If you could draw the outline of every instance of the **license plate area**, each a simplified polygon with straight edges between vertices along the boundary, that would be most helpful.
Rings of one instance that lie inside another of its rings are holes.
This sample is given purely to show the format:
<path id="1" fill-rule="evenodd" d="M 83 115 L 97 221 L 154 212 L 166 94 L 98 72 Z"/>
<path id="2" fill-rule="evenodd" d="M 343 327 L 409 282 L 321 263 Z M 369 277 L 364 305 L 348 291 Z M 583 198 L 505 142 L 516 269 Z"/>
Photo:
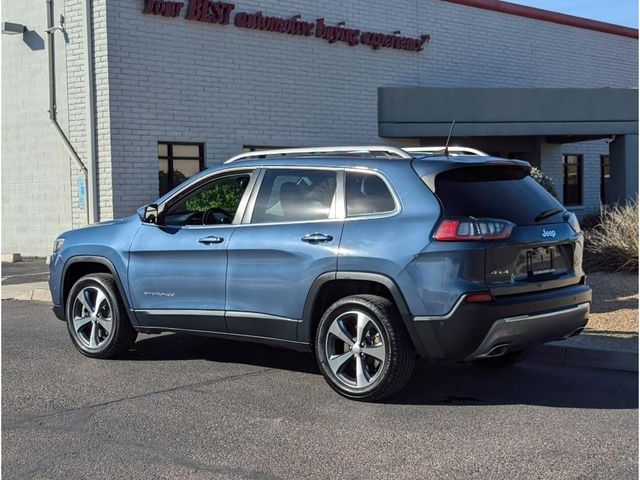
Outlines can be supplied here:
<path id="1" fill-rule="evenodd" d="M 555 270 L 554 261 L 559 255 L 558 249 L 554 245 L 549 247 L 539 247 L 530 249 L 526 251 L 526 261 L 527 275 L 531 277 L 553 274 Z"/>

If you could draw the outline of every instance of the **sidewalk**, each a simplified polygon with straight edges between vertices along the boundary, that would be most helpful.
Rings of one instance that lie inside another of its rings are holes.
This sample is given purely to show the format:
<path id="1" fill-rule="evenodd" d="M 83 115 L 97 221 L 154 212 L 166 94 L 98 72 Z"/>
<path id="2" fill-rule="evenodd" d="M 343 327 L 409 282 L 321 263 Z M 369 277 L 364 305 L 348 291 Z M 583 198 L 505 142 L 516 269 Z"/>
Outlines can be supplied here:
<path id="1" fill-rule="evenodd" d="M 1 296 L 2 300 L 10 299 L 25 300 L 31 300 L 47 302 L 51 302 L 51 298 L 48 285 L 48 274 L 49 270 L 48 266 L 43 258 L 32 258 L 16 263 L 2 262 L 2 279 Z"/>
<path id="2" fill-rule="evenodd" d="M 568 340 L 548 343 L 537 348 L 529 357 L 531 361 L 556 365 L 586 367 L 638 372 L 638 334 L 633 332 L 619 332 L 587 329 L 580 335 Z M 19 263 L 2 263 L 2 301 L 7 299 L 39 301 L 52 303 L 47 281 L 48 275 L 48 266 L 43 259 L 29 259 Z"/>

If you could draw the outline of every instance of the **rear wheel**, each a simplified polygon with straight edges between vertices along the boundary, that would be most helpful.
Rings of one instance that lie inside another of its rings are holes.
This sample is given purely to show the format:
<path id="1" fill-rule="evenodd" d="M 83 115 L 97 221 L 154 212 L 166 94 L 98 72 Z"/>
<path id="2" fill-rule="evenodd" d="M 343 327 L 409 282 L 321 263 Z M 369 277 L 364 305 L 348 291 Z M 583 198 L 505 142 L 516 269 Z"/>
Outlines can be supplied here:
<path id="1" fill-rule="evenodd" d="M 496 369 L 503 368 L 507 368 L 512 366 L 525 360 L 530 352 L 529 350 L 514 350 L 516 351 L 511 351 L 499 356 L 493 357 L 483 358 L 473 361 L 477 365 L 486 368 L 492 368 Z"/>
<path id="2" fill-rule="evenodd" d="M 131 324 L 112 275 L 101 273 L 84 276 L 74 284 L 69 293 L 66 308 L 66 315 L 68 331 L 75 347 L 86 356 L 98 358 L 111 358 L 127 350 L 136 339 L 137 333 Z"/>
<path id="3" fill-rule="evenodd" d="M 395 394 L 407 384 L 413 370 L 415 358 L 415 350 L 405 330 L 395 305 L 385 298 L 372 295 L 348 296 L 336 302 L 328 308 L 319 323 L 315 340 L 315 352 L 320 370 L 331 387 L 343 396 L 353 399 L 375 401 Z"/>

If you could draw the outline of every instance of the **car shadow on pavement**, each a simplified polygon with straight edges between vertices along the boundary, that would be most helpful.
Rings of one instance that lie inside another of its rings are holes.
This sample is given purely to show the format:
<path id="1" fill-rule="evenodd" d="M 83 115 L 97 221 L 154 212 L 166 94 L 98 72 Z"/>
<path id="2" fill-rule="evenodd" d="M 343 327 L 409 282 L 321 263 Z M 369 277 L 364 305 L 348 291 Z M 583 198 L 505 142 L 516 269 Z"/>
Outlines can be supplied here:
<path id="1" fill-rule="evenodd" d="M 638 409 L 638 377 L 636 373 L 541 364 L 527 361 L 505 369 L 488 369 L 471 364 L 418 362 L 411 380 L 406 389 L 390 401 L 396 404 L 412 404 L 481 405 L 535 405 L 568 408 L 603 409 Z"/>
<path id="2" fill-rule="evenodd" d="M 176 333 L 139 338 L 131 349 L 125 354 L 118 357 L 119 360 L 203 360 L 225 363 L 238 363 L 263 367 L 320 374 L 312 354 L 253 343 L 244 342 L 227 339 L 220 339 L 208 336 L 191 335 Z"/>
<path id="3" fill-rule="evenodd" d="M 413 375 L 409 383 L 403 391 L 381 403 L 404 405 L 535 405 L 568 408 L 603 409 L 636 409 L 638 405 L 638 375 L 633 373 L 583 368 L 565 367 L 527 362 L 503 370 L 487 369 L 470 364 L 418 361 Z M 132 349 L 117 359 L 137 361 L 204 360 L 223 363 L 234 363 L 320 375 L 312 354 L 271 347 L 264 345 L 199 336 L 176 334 L 164 334 L 140 338 Z"/>

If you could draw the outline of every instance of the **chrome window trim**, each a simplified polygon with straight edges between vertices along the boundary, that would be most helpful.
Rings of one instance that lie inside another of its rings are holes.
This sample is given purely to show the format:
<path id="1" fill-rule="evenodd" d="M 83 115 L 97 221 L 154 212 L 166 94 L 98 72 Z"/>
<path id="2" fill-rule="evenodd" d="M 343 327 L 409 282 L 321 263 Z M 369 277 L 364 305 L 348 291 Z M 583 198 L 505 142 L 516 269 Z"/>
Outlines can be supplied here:
<path id="1" fill-rule="evenodd" d="M 344 221 L 344 219 L 333 218 L 335 219 L 328 219 L 301 221 L 280 222 L 264 223 L 245 223 L 237 225 L 238 228 L 247 227 L 272 226 L 285 225 L 308 224 L 338 223 Z"/>

